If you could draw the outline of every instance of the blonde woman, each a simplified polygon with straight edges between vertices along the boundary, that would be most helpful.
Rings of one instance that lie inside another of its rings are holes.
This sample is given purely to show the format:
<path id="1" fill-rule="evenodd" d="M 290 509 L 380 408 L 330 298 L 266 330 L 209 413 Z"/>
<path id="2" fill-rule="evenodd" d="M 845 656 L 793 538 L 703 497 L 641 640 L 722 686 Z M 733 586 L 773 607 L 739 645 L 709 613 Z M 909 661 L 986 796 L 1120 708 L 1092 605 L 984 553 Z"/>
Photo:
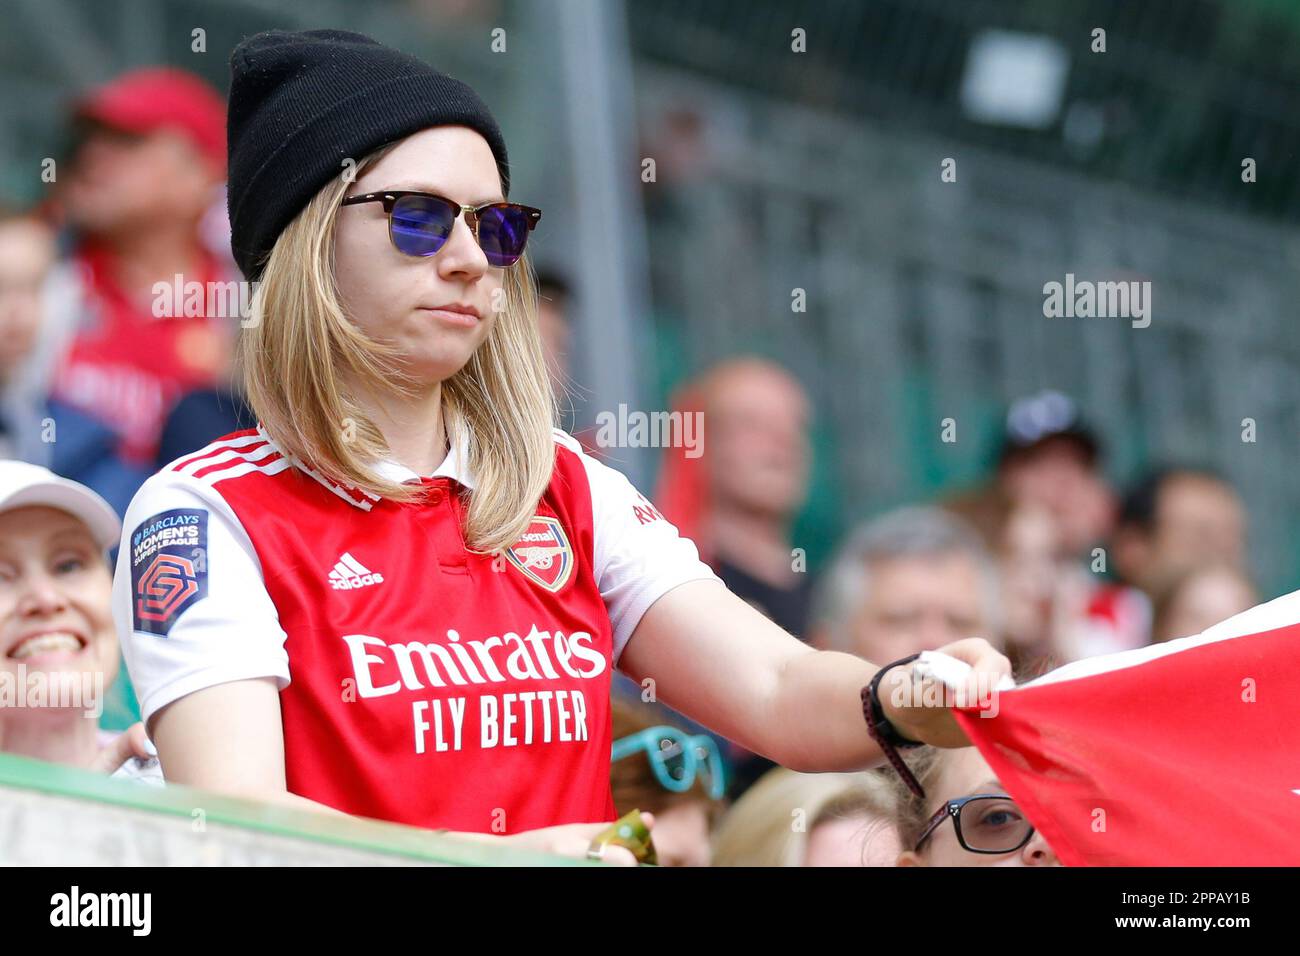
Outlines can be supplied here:
<path id="1" fill-rule="evenodd" d="M 798 773 L 778 767 L 764 774 L 731 808 L 713 834 L 713 866 L 892 866 L 902 849 L 891 819 L 891 782 L 879 772 L 857 773 Z"/>
<path id="2" fill-rule="evenodd" d="M 127 515 L 114 606 L 142 711 L 169 780 L 305 807 L 324 808 L 629 865 L 633 855 L 622 848 L 591 849 L 592 838 L 611 820 L 609 683 L 612 669 L 655 683 L 659 698 L 752 750 L 800 770 L 840 770 L 870 766 L 882 753 L 865 729 L 859 693 L 878 668 L 848 655 L 814 652 L 729 593 L 670 524 L 617 472 L 593 460 L 560 430 L 537 332 L 535 293 L 524 245 L 541 211 L 509 202 L 509 167 L 501 131 L 473 90 L 410 57 L 351 32 L 270 32 L 247 39 L 233 52 L 229 128 L 232 248 L 245 275 L 260 282 L 241 348 L 244 385 L 260 423 L 167 466 L 144 486 Z M 891 727 L 914 739 L 955 746 L 966 740 L 945 709 L 886 706 Z M 993 680 L 1007 663 L 980 640 L 946 648 Z"/>

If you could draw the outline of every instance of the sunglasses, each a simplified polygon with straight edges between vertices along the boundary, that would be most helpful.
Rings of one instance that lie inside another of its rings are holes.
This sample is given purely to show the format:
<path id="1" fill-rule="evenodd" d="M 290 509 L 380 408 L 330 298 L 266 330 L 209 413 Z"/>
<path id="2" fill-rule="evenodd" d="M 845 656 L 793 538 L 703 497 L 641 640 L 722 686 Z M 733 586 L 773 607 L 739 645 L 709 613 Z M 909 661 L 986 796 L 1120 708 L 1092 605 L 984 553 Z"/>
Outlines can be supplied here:
<path id="1" fill-rule="evenodd" d="M 698 776 L 704 786 L 705 791 L 712 800 L 719 800 L 725 793 L 725 773 L 722 758 L 715 740 L 708 735 L 690 735 L 674 727 L 662 725 L 647 729 L 615 741 L 612 746 L 611 761 L 617 761 L 638 752 L 644 752 L 660 785 L 672 792 L 680 793 L 690 791 Z"/>
<path id="2" fill-rule="evenodd" d="M 542 214 L 541 209 L 503 201 L 476 206 L 465 206 L 431 193 L 388 190 L 350 197 L 342 201 L 343 206 L 375 202 L 381 202 L 388 216 L 390 240 L 398 251 L 409 256 L 425 257 L 434 255 L 443 247 L 453 230 L 457 219 L 462 213 L 491 266 L 500 268 L 512 265 L 522 256 L 529 234 L 536 226 Z"/>
<path id="3" fill-rule="evenodd" d="M 917 851 L 946 819 L 951 819 L 959 843 L 967 852 L 985 854 L 1007 854 L 1023 848 L 1033 836 L 1034 828 L 1014 801 L 1005 794 L 978 794 L 948 801 L 931 817 L 914 847 Z"/>

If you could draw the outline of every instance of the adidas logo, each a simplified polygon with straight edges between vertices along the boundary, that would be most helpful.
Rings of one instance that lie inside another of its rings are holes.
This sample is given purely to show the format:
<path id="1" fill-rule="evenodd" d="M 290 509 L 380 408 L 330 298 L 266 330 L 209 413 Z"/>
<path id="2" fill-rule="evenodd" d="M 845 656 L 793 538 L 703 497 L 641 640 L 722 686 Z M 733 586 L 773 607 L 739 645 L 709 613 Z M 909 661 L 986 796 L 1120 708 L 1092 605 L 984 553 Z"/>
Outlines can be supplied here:
<path id="1" fill-rule="evenodd" d="M 341 556 L 333 569 L 329 572 L 329 581 L 332 588 L 336 590 L 354 589 L 376 584 L 382 583 L 384 579 L 380 573 L 369 571 L 349 553 L 345 552 Z"/>

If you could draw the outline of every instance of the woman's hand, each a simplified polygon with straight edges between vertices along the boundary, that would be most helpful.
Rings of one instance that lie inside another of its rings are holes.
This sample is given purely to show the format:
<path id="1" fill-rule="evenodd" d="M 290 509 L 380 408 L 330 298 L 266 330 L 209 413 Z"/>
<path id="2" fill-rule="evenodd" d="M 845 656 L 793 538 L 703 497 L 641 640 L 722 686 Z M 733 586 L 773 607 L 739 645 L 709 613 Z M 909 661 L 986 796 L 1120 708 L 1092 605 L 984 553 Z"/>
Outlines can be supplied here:
<path id="1" fill-rule="evenodd" d="M 584 859 L 592 840 L 600 833 L 609 828 L 609 823 L 587 823 L 562 825 L 526 831 L 499 838 L 511 845 L 563 856 Z M 605 847 L 602 861 L 608 864 L 622 866 L 634 866 L 638 864 L 632 852 L 624 847 L 610 844 Z M 647 828 L 652 829 L 655 820 L 651 813 L 643 812 L 642 818 Z"/>
<path id="2" fill-rule="evenodd" d="M 904 737 L 941 747 L 961 747 L 970 745 L 970 741 L 953 716 L 950 708 L 956 701 L 972 705 L 986 700 L 1004 680 L 1010 677 L 1010 662 L 984 639 L 971 638 L 941 647 L 939 652 L 969 664 L 973 669 L 966 679 L 961 696 L 930 679 L 914 682 L 912 671 L 917 662 L 892 669 L 882 680 L 878 689 L 879 698 L 886 717 Z"/>
<path id="3" fill-rule="evenodd" d="M 100 749 L 89 768 L 93 772 L 108 774 L 114 773 L 123 763 L 132 758 L 148 759 L 152 756 L 143 724 L 137 722 Z"/>

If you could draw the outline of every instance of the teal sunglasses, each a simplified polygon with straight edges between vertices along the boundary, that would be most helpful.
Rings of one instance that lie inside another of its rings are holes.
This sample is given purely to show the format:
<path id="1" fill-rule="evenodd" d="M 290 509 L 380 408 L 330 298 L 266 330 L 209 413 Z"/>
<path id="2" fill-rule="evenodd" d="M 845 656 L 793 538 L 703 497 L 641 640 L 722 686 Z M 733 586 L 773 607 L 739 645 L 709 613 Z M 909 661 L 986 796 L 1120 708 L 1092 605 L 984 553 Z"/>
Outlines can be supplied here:
<path id="1" fill-rule="evenodd" d="M 644 751 L 659 783 L 667 790 L 679 793 L 689 791 L 698 777 L 703 782 L 707 795 L 714 800 L 721 799 L 725 792 L 725 773 L 723 760 L 715 740 L 707 734 L 690 735 L 675 727 L 660 724 L 613 742 L 611 761 L 617 761 Z"/>

